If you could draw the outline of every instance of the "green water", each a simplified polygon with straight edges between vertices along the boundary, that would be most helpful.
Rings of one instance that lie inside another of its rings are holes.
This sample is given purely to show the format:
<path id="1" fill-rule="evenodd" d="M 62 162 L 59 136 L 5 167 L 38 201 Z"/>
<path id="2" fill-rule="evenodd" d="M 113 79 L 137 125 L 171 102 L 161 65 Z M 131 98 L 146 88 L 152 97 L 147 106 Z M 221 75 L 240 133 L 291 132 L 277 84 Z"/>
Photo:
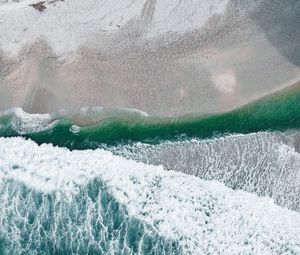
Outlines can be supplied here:
<path id="1" fill-rule="evenodd" d="M 138 219 L 129 215 L 126 206 L 117 201 L 106 186 L 100 179 L 90 180 L 88 184 L 78 188 L 79 192 L 74 195 L 65 194 L 59 190 L 45 193 L 38 191 L 12 179 L 6 179 L 1 182 L 0 189 L 0 254 L 36 254 L 36 250 L 41 254 L 109 254 L 112 250 L 117 254 L 183 254 L 184 247 L 180 247 L 180 240 L 171 240 L 159 234 L 157 230 Z M 188 116 L 164 118 L 160 117 L 148 117 L 137 115 L 130 115 L 108 117 L 91 125 L 81 126 L 79 130 L 73 127 L 77 123 L 70 117 L 60 117 L 51 128 L 43 128 L 37 132 L 30 132 L 19 128 L 23 121 L 27 122 L 25 126 L 38 126 L 34 119 L 16 118 L 16 114 L 10 113 L 0 116 L 0 136 L 5 137 L 21 136 L 32 139 L 39 144 L 48 143 L 73 149 L 80 149 L 97 148 L 106 145 L 125 144 L 139 141 L 154 144 L 167 140 L 172 141 L 194 138 L 208 138 L 222 136 L 226 134 L 240 133 L 244 134 L 261 131 L 282 131 L 300 128 L 300 90 L 292 89 L 275 94 L 229 112 L 214 115 L 200 116 Z M 22 174 L 22 170 L 14 166 L 10 170 Z M 236 179 L 242 186 L 241 179 Z M 5 171 L 6 164 L 2 165 Z M 268 179 L 262 178 L 263 182 Z M 293 195 L 298 193 L 292 191 Z M 255 173 L 254 169 L 251 174 Z"/>
<path id="2" fill-rule="evenodd" d="M 32 139 L 39 144 L 46 143 L 51 143 L 55 145 L 67 147 L 71 149 L 80 149 L 97 148 L 101 144 L 106 144 L 110 145 L 134 142 L 138 141 L 155 144 L 165 140 L 175 141 L 176 140 L 194 138 L 208 138 L 237 133 L 245 134 L 253 132 L 264 131 L 282 131 L 300 128 L 300 89 L 294 88 L 264 98 L 229 112 L 219 114 L 203 116 L 192 116 L 170 117 L 166 118 L 158 117 L 154 117 L 134 116 L 133 118 L 127 117 L 119 117 L 107 118 L 95 124 L 91 125 L 82 126 L 79 132 L 72 132 L 71 130 L 73 123 L 69 118 L 62 118 L 50 129 L 22 134 L 22 136 Z M 6 137 L 17 136 L 21 135 L 10 125 L 11 120 L 9 116 L 3 116 L 0 121 L 1 125 L 0 130 L 1 136 Z"/>

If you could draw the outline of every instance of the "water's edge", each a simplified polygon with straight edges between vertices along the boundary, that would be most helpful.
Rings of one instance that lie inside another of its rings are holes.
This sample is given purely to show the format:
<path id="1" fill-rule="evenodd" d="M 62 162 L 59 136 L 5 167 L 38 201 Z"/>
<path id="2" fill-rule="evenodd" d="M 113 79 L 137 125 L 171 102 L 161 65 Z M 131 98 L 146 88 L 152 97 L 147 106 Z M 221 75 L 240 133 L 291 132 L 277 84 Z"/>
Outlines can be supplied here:
<path id="1" fill-rule="evenodd" d="M 39 144 L 46 143 L 50 143 L 71 149 L 93 149 L 98 148 L 100 144 L 106 144 L 110 145 L 123 144 L 134 142 L 143 142 L 155 144 L 165 141 L 175 141 L 194 138 L 198 138 L 202 139 L 223 136 L 227 134 L 245 134 L 262 131 L 284 131 L 300 128 L 300 90 L 296 87 L 261 99 L 249 104 L 229 112 L 212 115 L 202 116 L 195 116 L 189 115 L 185 116 L 164 118 L 160 117 L 148 116 L 135 111 L 122 110 L 112 111 L 108 112 L 101 108 L 93 108 L 71 115 L 62 114 L 42 115 L 32 115 L 24 113 L 21 109 L 16 109 L 4 112 L 0 116 L 0 137 L 9 137 L 20 136 L 31 139 Z"/>

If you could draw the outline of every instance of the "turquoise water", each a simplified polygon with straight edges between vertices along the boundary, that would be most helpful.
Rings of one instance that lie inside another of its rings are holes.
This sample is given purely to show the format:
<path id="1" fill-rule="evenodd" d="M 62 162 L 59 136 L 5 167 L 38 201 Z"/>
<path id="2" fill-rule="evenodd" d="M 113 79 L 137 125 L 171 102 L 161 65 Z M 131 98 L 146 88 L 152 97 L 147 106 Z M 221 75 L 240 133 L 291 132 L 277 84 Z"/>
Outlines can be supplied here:
<path id="1" fill-rule="evenodd" d="M 193 115 L 167 118 L 147 116 L 137 112 L 120 110 L 108 112 L 102 109 L 91 109 L 72 114 L 60 113 L 45 115 L 28 114 L 19 109 L 12 109 L 2 113 L 0 119 L 0 254 L 203 254 L 300 254 L 300 189 L 300 156 L 297 150 L 297 131 L 300 127 L 300 92 L 296 87 L 259 100 L 229 112 L 212 115 L 198 116 Z"/>
<path id="2" fill-rule="evenodd" d="M 77 195 L 70 200 L 62 193 L 53 192 L 47 193 L 39 192 L 29 188 L 24 184 L 8 180 L 1 184 L 0 192 L 1 214 L 1 254 L 36 254 L 55 254 L 59 255 L 74 254 L 109 254 L 113 251 L 116 254 L 181 254 L 181 249 L 178 241 L 169 240 L 157 233 L 152 227 L 145 224 L 138 219 L 129 216 L 126 208 L 115 199 L 100 180 L 95 179 L 91 181 L 79 191 Z"/>
<path id="3" fill-rule="evenodd" d="M 3 115 L 0 119 L 0 136 L 4 137 L 21 136 L 32 139 L 39 144 L 48 143 L 73 149 L 83 149 L 96 148 L 103 144 L 108 144 L 112 145 L 129 143 L 138 141 L 155 144 L 165 141 L 174 141 L 195 138 L 201 139 L 221 136 L 236 133 L 245 134 L 262 131 L 283 131 L 300 128 L 300 89 L 290 89 L 279 93 L 275 94 L 229 112 L 219 114 L 203 116 L 187 116 L 163 118 L 159 117 L 143 116 L 132 113 L 120 114 L 116 116 L 107 116 L 98 121 L 92 119 L 83 125 L 76 122 L 76 118 L 68 116 L 57 117 L 53 118 L 51 127 L 46 127 L 38 131 L 26 130 L 22 132 L 18 131 L 18 126 L 14 122 L 16 118 L 15 113 L 11 112 Z"/>
<path id="4" fill-rule="evenodd" d="M 90 150 L 72 151 L 47 144 L 40 146 L 33 142 L 19 138 L 0 138 L 0 231 L 2 252 L 8 254 L 221 254 L 300 254 L 300 213 L 276 205 L 271 197 L 260 197 L 255 194 L 240 190 L 233 190 L 216 181 L 205 181 L 193 176 L 173 171 L 166 171 L 160 166 L 156 166 L 116 156 L 105 150 Z M 275 192 L 281 191 L 282 183 L 286 183 L 286 190 L 292 190 L 294 175 L 286 176 L 283 172 L 280 178 L 273 178 L 269 183 L 275 182 L 275 187 L 270 188 Z M 296 154 L 289 148 L 282 147 L 279 152 L 283 157 L 282 164 L 286 165 L 299 160 L 300 155 Z M 240 171 L 248 172 L 246 180 L 241 179 L 239 183 L 256 182 L 260 183 L 263 177 L 256 173 L 251 174 L 252 168 L 241 166 Z M 222 174 L 216 165 L 209 170 Z M 230 163 L 222 165 L 229 170 L 235 166 Z M 211 164 L 215 161 L 212 153 Z M 290 200 L 287 192 L 285 199 Z"/>

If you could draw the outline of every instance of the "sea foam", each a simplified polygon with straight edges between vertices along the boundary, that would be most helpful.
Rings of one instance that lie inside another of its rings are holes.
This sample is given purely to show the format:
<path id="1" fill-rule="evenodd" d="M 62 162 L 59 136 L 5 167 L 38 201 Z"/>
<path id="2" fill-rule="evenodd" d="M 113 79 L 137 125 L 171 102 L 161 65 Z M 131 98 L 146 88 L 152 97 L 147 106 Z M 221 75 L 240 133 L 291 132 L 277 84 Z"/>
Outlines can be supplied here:
<path id="1" fill-rule="evenodd" d="M 196 176 L 204 180 L 217 180 L 236 190 L 241 189 L 245 191 L 256 193 L 260 196 L 265 196 L 272 197 L 278 205 L 294 210 L 300 211 L 300 155 L 297 151 L 297 147 L 299 132 L 286 133 L 276 132 L 259 132 L 243 135 L 231 135 L 210 139 L 188 139 L 184 141 L 173 142 L 167 141 L 156 145 L 144 143 L 138 143 L 105 147 L 116 155 L 142 162 L 155 165 L 163 165 L 165 169 L 173 170 Z"/>
<path id="2" fill-rule="evenodd" d="M 300 252 L 300 214 L 275 205 L 271 199 L 261 197 L 242 191 L 235 191 L 216 181 L 204 181 L 196 177 L 172 171 L 165 171 L 162 166 L 153 166 L 116 156 L 104 150 L 71 151 L 45 144 L 40 146 L 31 141 L 20 138 L 0 138 L 0 157 L 1 189 L 0 198 L 2 206 L 0 210 L 1 220 L 0 236 L 6 237 L 5 243 L 18 243 L 21 251 L 32 251 L 37 240 L 31 239 L 26 243 L 22 242 L 23 235 L 35 234 L 34 230 L 47 231 L 50 239 L 58 240 L 57 226 L 64 227 L 65 236 L 76 229 L 76 234 L 70 242 L 78 242 L 80 236 L 88 241 L 85 247 L 89 247 L 88 228 L 91 233 L 98 233 L 92 221 L 94 214 L 90 214 L 88 209 L 82 213 L 79 206 L 71 210 L 69 206 L 79 203 L 87 203 L 86 207 L 92 211 L 99 207 L 98 199 L 108 193 L 123 209 L 127 215 L 142 223 L 144 231 L 138 232 L 142 225 L 136 224 L 137 229 L 131 233 L 135 240 L 142 240 L 145 235 L 159 238 L 163 236 L 167 241 L 161 241 L 162 245 L 172 243 L 171 247 L 180 246 L 173 250 L 168 248 L 165 254 L 270 254 L 296 254 Z M 30 214 L 26 213 L 34 201 L 40 195 L 39 204 Z M 127 250 L 128 253 L 146 254 L 141 248 L 141 241 L 135 250 Z M 97 218 L 100 223 L 98 231 L 106 229 L 104 218 Z M 40 214 L 46 204 L 51 207 L 50 214 Z M 77 218 L 71 221 L 68 216 L 73 210 Z M 119 220 L 111 216 L 109 226 Z M 53 241 L 51 244 L 54 250 L 61 246 Z M 21 220 L 30 218 L 31 224 L 27 225 Z M 47 215 L 47 223 L 43 222 L 41 215 Z M 117 247 L 111 244 L 110 253 Z M 69 213 L 66 217 L 62 214 L 66 209 Z M 89 216 L 91 221 L 82 220 Z M 99 195 L 83 196 L 90 193 Z M 32 224 L 39 227 L 31 229 Z M 102 185 L 96 185 L 97 180 Z M 112 208 L 105 212 L 111 212 Z"/>

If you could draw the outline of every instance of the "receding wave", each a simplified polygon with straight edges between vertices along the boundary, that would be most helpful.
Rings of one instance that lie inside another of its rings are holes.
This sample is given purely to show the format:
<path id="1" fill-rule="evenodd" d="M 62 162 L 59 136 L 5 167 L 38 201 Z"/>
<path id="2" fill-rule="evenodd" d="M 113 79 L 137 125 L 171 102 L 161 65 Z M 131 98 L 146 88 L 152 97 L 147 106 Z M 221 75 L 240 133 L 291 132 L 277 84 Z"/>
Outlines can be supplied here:
<path id="1" fill-rule="evenodd" d="M 253 103 L 226 113 L 203 116 L 162 117 L 146 116 L 140 112 L 116 110 L 108 111 L 104 109 L 93 109 L 82 111 L 76 114 L 68 114 L 60 113 L 48 115 L 30 115 L 25 113 L 20 109 L 15 109 L 2 113 L 2 117 L 0 117 L 0 136 L 4 137 L 21 136 L 32 139 L 39 144 L 46 143 L 67 147 L 70 149 L 81 149 L 98 148 L 100 144 L 116 144 L 140 141 L 155 144 L 165 140 L 172 141 L 195 138 L 209 138 L 221 136 L 228 134 L 245 134 L 262 131 L 283 131 L 300 128 L 300 90 L 297 88 L 290 89 L 259 100 Z"/>
<path id="2" fill-rule="evenodd" d="M 20 107 L 0 113 L 0 253 L 8 254 L 118 254 L 300 254 L 300 171 L 300 131 L 300 93 L 298 89 L 291 89 L 226 113 L 202 116 L 156 117 L 135 110 L 123 109 L 85 108 L 73 113 L 62 112 L 47 114 L 27 114 Z"/>
<path id="3" fill-rule="evenodd" d="M 275 205 L 271 199 L 259 197 L 253 194 L 242 191 L 234 191 L 215 181 L 204 181 L 199 178 L 173 171 L 166 171 L 160 166 L 153 166 L 120 157 L 102 149 L 79 151 L 71 151 L 45 144 L 40 146 L 33 142 L 22 138 L 0 138 L 0 235 L 2 252 L 9 254 L 70 254 L 249 254 L 298 254 L 300 250 L 299 228 L 300 224 L 300 214 Z"/>
<path id="4" fill-rule="evenodd" d="M 196 139 L 177 142 L 164 142 L 157 145 L 153 145 L 144 143 L 137 143 L 125 145 L 111 146 L 105 147 L 115 154 L 131 159 L 154 165 L 163 165 L 166 170 L 174 170 L 199 177 L 204 180 L 217 180 L 236 190 L 241 189 L 249 192 L 253 192 L 261 196 L 271 197 L 278 205 L 300 212 L 300 154 L 296 151 L 299 141 L 299 132 L 282 133 L 278 132 L 261 132 L 245 135 L 232 135 L 216 139 L 208 139 L 202 140 Z"/>

